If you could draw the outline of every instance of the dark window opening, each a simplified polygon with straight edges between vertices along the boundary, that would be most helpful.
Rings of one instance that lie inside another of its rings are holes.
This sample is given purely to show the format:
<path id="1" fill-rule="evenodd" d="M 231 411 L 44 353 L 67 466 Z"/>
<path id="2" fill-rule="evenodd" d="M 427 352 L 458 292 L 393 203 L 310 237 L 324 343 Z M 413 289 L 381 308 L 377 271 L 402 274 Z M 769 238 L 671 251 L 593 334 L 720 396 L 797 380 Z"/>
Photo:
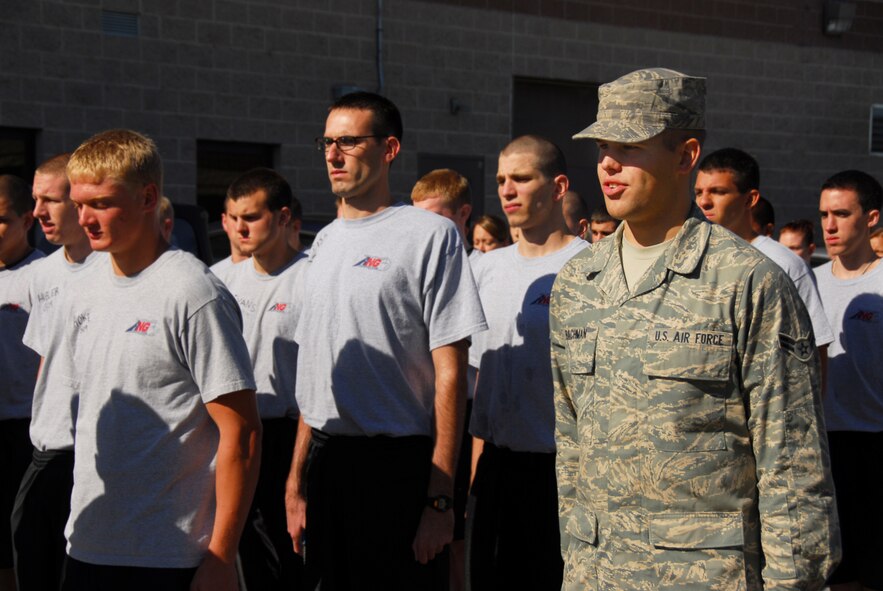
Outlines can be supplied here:
<path id="1" fill-rule="evenodd" d="M 527 134 L 536 134 L 547 138 L 556 144 L 565 154 L 571 188 L 579 193 L 592 209 L 600 207 L 604 204 L 597 177 L 597 148 L 594 141 L 586 140 L 574 141 L 571 137 L 595 121 L 598 104 L 597 94 L 599 85 L 595 83 L 562 81 L 527 78 L 515 78 L 513 91 L 512 138 Z"/>

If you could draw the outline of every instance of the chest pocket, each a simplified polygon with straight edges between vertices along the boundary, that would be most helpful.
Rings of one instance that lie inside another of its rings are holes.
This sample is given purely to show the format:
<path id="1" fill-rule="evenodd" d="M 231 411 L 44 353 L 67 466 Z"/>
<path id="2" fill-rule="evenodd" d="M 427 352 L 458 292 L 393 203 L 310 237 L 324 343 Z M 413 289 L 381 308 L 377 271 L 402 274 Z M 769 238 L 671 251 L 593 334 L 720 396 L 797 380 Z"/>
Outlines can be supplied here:
<path id="1" fill-rule="evenodd" d="M 666 451 L 709 451 L 726 449 L 725 432 L 726 401 L 730 388 L 730 372 L 733 354 L 733 338 L 731 333 L 704 326 L 669 328 L 651 327 L 644 352 L 643 374 L 650 380 L 647 392 L 648 437 L 656 449 Z"/>
<path id="2" fill-rule="evenodd" d="M 594 389 L 595 383 L 596 353 L 598 334 L 597 328 L 583 328 L 565 329 L 567 357 L 571 382 L 570 386 L 572 398 L 581 427 L 581 437 L 588 442 L 594 441 L 594 429 L 590 427 L 594 422 L 592 418 L 594 412 L 595 398 Z"/>

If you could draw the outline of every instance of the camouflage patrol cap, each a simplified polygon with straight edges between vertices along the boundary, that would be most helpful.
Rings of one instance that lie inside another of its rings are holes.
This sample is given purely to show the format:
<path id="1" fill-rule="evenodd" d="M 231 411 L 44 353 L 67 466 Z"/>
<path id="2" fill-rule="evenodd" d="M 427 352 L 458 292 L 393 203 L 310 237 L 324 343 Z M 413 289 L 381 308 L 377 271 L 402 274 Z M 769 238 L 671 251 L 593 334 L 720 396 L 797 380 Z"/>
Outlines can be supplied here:
<path id="1" fill-rule="evenodd" d="M 662 68 L 653 68 L 634 71 L 600 87 L 597 121 L 582 131 L 574 135 L 572 139 L 599 139 L 625 143 L 635 143 L 654 137 L 666 129 L 683 129 L 700 130 L 705 128 L 705 78 L 692 77 L 673 70 Z"/>

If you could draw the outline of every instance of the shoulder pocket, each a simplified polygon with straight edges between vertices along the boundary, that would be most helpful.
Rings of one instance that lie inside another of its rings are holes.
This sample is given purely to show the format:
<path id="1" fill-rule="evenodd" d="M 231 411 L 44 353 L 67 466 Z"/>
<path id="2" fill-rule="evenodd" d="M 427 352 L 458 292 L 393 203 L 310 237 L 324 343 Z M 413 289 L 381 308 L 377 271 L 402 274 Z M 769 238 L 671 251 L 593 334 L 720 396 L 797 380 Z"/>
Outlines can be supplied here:
<path id="1" fill-rule="evenodd" d="M 650 517 L 649 534 L 651 543 L 654 547 L 672 549 L 705 549 L 735 547 L 742 547 L 744 542 L 741 513 L 736 512 L 718 513 L 708 512 L 706 513 L 679 513 L 654 515 Z"/>

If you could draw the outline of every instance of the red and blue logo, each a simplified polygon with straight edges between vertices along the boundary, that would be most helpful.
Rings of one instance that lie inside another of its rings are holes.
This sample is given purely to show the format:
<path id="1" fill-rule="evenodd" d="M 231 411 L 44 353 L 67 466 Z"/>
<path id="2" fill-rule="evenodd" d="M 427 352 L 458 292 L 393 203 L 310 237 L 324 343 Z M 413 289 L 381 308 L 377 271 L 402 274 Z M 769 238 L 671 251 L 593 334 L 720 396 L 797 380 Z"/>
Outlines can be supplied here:
<path id="1" fill-rule="evenodd" d="M 537 305 L 549 307 L 550 303 L 550 294 L 542 294 L 530 303 L 533 305 Z"/>
<path id="2" fill-rule="evenodd" d="M 149 336 L 155 333 L 156 329 L 156 322 L 138 320 L 124 332 Z"/>
<path id="3" fill-rule="evenodd" d="M 355 267 L 359 267 L 376 270 L 385 270 L 389 265 L 389 260 L 380 257 L 366 256 L 354 265 Z"/>
<path id="4" fill-rule="evenodd" d="M 857 320 L 868 323 L 875 323 L 876 317 L 876 311 L 868 311 L 860 310 L 848 318 L 851 320 Z"/>
<path id="5" fill-rule="evenodd" d="M 270 307 L 267 311 L 270 312 L 276 312 L 283 313 L 287 311 L 289 307 L 289 304 L 280 302 L 277 302 Z"/>

